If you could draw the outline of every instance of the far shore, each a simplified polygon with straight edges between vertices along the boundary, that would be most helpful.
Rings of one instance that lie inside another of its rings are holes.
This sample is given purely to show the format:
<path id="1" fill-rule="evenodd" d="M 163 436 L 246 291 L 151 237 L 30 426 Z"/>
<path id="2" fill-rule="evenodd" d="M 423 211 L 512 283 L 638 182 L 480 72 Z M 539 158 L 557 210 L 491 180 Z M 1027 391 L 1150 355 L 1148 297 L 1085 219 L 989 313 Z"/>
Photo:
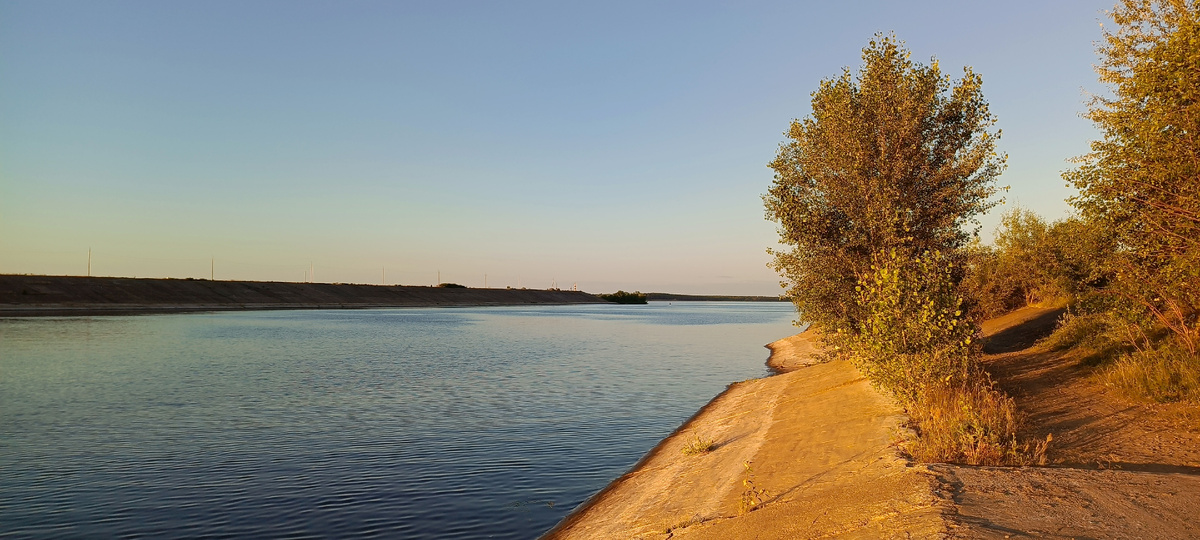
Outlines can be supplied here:
<path id="1" fill-rule="evenodd" d="M 0 316 L 116 315 L 208 311 L 304 309 L 349 309 L 411 307 L 450 307 L 583 304 L 608 303 L 598 297 L 581 291 L 496 288 L 491 289 L 389 285 L 233 281 L 206 280 L 22 275 L 0 275 Z"/>
<path id="2" fill-rule="evenodd" d="M 322 309 L 356 309 L 418 307 L 471 307 L 539 305 L 608 304 L 603 298 L 582 291 L 554 289 L 445 287 L 401 285 L 235 281 L 195 279 L 62 276 L 0 274 L 0 317 L 145 314 L 216 311 Z M 717 301 L 762 302 L 787 301 L 776 296 L 689 295 L 668 293 L 647 293 L 649 300 L 656 302 Z"/>

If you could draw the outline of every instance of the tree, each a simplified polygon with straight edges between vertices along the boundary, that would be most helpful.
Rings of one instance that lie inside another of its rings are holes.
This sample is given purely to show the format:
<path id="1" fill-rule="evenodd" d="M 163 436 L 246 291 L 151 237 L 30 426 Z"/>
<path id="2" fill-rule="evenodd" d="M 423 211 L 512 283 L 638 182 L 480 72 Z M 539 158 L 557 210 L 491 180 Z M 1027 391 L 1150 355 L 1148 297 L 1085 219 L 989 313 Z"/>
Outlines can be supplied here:
<path id="1" fill-rule="evenodd" d="M 1138 307 L 1145 318 L 1174 332 L 1193 355 L 1200 346 L 1200 210 L 1200 91 L 1200 8 L 1195 0 L 1122 0 L 1110 13 L 1117 27 L 1106 32 L 1098 51 L 1102 62 L 1097 68 L 1100 81 L 1110 86 L 1112 97 L 1094 96 L 1087 115 L 1103 133 L 1102 139 L 1092 143 L 1090 153 L 1077 159 L 1080 167 L 1063 174 L 1081 193 L 1070 201 L 1094 226 L 1114 231 L 1117 244 L 1112 270 L 1116 278 L 1111 291 Z"/>
<path id="2" fill-rule="evenodd" d="M 894 257 L 914 260 L 927 252 L 942 254 L 953 266 L 961 248 L 979 231 L 975 216 L 993 207 L 994 182 L 1003 169 L 1005 157 L 996 153 L 995 144 L 1000 132 L 989 131 L 996 123 L 981 92 L 982 79 L 968 67 L 957 83 L 942 74 L 936 59 L 928 66 L 910 61 L 910 53 L 892 36 L 877 35 L 862 52 L 863 65 L 855 77 L 847 67 L 838 78 L 825 79 L 811 96 L 812 116 L 793 121 L 771 167 L 776 177 L 764 200 L 768 218 L 779 223 L 780 242 L 791 249 L 771 251 L 774 267 L 785 279 L 783 284 L 804 318 L 833 331 L 858 333 L 864 309 L 857 300 L 856 287 Z"/>

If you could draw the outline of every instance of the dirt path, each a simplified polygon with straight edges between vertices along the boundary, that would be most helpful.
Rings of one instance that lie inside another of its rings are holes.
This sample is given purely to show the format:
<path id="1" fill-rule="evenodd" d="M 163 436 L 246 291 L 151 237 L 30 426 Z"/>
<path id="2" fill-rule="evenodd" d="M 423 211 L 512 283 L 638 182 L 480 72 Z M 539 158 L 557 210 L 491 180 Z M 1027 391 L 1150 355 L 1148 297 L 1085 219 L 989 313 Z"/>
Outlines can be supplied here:
<path id="1" fill-rule="evenodd" d="M 1048 468 L 989 468 L 936 465 L 932 467 L 954 493 L 959 525 L 955 536 L 973 538 L 1190 538 L 1200 536 L 1200 410 L 1194 405 L 1154 405 L 1133 403 L 1098 383 L 1077 354 L 1040 348 L 1035 341 L 1051 332 L 1061 311 L 1028 307 L 985 324 L 987 366 L 1000 385 L 1013 396 L 1028 420 L 1024 436 L 1040 438 L 1053 435 Z"/>

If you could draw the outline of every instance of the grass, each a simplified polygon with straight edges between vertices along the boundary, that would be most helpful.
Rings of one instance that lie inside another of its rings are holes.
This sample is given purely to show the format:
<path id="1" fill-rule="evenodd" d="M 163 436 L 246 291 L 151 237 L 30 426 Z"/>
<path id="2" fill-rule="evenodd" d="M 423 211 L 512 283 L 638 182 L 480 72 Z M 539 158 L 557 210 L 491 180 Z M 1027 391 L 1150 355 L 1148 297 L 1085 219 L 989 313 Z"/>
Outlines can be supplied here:
<path id="1" fill-rule="evenodd" d="M 1124 338 L 1119 335 L 1119 324 L 1106 314 L 1066 314 L 1059 322 L 1058 326 L 1052 334 L 1039 341 L 1039 345 L 1053 351 L 1071 350 L 1080 356 L 1082 364 L 1092 366 L 1097 366 L 1111 361 L 1130 349 L 1126 344 Z"/>
<path id="2" fill-rule="evenodd" d="M 1070 350 L 1080 356 L 1082 363 L 1099 368 L 1098 378 L 1101 383 L 1117 390 L 1134 400 L 1164 403 L 1183 401 L 1200 402 L 1200 358 L 1190 353 L 1172 339 L 1163 328 L 1151 328 L 1144 333 L 1127 324 L 1123 325 L 1106 314 L 1066 315 L 1053 334 L 1039 343 L 1052 350 Z M 1136 340 L 1141 343 L 1142 350 L 1133 347 L 1130 343 Z"/>
<path id="3" fill-rule="evenodd" d="M 702 438 L 698 435 L 695 435 L 685 444 L 681 451 L 684 455 L 697 455 L 709 453 L 717 448 L 715 440 Z"/>
<path id="4" fill-rule="evenodd" d="M 668 525 L 664 529 L 664 533 L 669 535 L 678 530 L 700 523 L 704 521 L 699 515 L 694 515 L 687 518 L 682 518 Z"/>
<path id="5" fill-rule="evenodd" d="M 1190 354 L 1183 348 L 1168 340 L 1163 341 L 1155 348 L 1124 355 L 1100 373 L 1100 380 L 1106 385 L 1117 389 L 1135 399 L 1163 403 L 1183 401 L 1200 402 L 1200 357 Z"/>
<path id="6" fill-rule="evenodd" d="M 1021 420 L 1012 398 L 1001 391 L 989 380 L 982 377 L 972 383 L 926 390 L 908 410 L 918 437 L 905 443 L 905 451 L 915 459 L 922 462 L 949 462 L 989 466 L 1045 464 L 1046 450 L 1050 440 L 1031 442 L 1018 441 L 1017 434 Z"/>

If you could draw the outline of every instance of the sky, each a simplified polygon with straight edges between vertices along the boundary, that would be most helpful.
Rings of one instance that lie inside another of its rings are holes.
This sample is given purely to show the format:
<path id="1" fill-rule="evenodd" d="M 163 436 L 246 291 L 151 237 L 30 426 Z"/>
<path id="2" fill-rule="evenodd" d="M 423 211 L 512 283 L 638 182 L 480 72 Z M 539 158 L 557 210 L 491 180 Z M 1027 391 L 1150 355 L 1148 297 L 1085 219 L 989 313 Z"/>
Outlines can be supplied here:
<path id="1" fill-rule="evenodd" d="M 440 280 L 473 286 L 655 291 L 700 294 L 780 294 L 766 249 L 777 246 L 776 224 L 765 220 L 761 197 L 772 183 L 771 161 L 791 120 L 810 114 L 810 94 L 822 81 L 861 64 L 861 50 L 877 32 L 893 32 L 923 64 L 936 57 L 944 73 L 957 78 L 968 64 L 980 73 L 1009 163 L 998 184 L 1010 187 L 1004 209 L 1019 204 L 1053 220 L 1069 215 L 1071 190 L 1059 176 L 1099 133 L 1083 118 L 1088 92 L 1103 93 L 1092 67 L 1108 1 L 599 2 L 331 1 L 78 2 L 3 0 L 0 4 L 0 273 L 75 275 L 91 275 L 432 285 Z M 998 221 L 998 211 L 981 219 L 985 241 Z"/>

